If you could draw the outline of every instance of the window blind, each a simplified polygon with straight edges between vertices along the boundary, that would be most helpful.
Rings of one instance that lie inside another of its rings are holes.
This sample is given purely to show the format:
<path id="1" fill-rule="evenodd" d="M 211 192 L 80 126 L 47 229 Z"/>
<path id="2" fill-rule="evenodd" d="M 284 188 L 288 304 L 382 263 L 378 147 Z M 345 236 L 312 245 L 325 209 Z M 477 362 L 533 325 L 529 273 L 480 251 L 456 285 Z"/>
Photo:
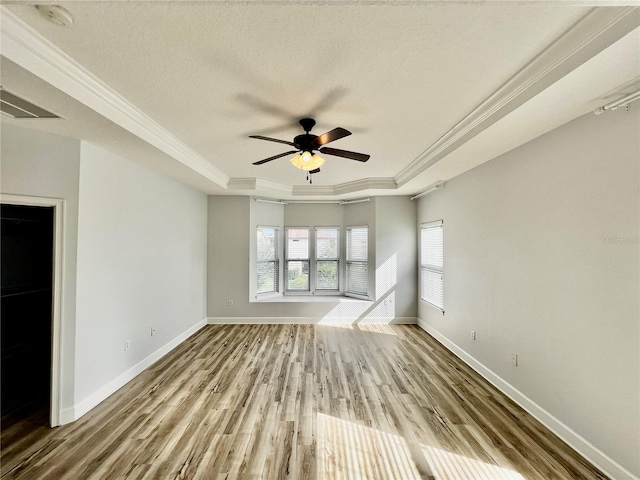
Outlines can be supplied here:
<path id="1" fill-rule="evenodd" d="M 290 291 L 309 291 L 309 228 L 287 228 L 286 275 L 287 280 L 286 289 Z"/>
<path id="2" fill-rule="evenodd" d="M 279 271 L 278 248 L 278 229 L 271 227 L 258 227 L 257 232 L 257 293 L 270 293 L 279 291 Z"/>
<path id="3" fill-rule="evenodd" d="M 444 293 L 443 289 L 444 285 L 443 279 L 444 275 L 443 266 L 443 222 L 439 221 L 423 225 L 421 228 L 421 296 L 422 300 L 432 305 L 440 310 L 444 313 Z"/>
<path id="4" fill-rule="evenodd" d="M 316 253 L 316 290 L 339 290 L 339 228 L 321 227 L 323 228 L 316 228 L 316 241 L 315 245 Z"/>
<path id="5" fill-rule="evenodd" d="M 368 295 L 368 227 L 347 227 L 346 232 L 346 292 L 364 296 Z"/>

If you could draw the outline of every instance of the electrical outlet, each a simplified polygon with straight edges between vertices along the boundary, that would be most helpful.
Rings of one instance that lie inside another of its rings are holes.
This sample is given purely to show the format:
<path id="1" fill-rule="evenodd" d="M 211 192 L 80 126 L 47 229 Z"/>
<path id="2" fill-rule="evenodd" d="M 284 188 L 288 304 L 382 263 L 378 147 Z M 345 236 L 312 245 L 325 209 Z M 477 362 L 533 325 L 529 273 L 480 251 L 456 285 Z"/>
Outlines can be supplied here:
<path id="1" fill-rule="evenodd" d="M 513 366 L 518 366 L 518 354 L 516 353 L 511 353 L 511 362 Z"/>
<path id="2" fill-rule="evenodd" d="M 233 306 L 234 304 L 234 303 L 233 299 L 229 299 L 228 302 L 228 306 Z"/>
<path id="3" fill-rule="evenodd" d="M 130 349 L 130 340 L 125 340 L 124 346 L 124 350 L 126 351 Z"/>
<path id="4" fill-rule="evenodd" d="M 475 342 L 476 338 L 476 331 L 474 330 L 471 331 L 471 336 L 472 340 L 474 340 Z"/>
<path id="5" fill-rule="evenodd" d="M 151 336 L 155 336 L 156 332 L 156 328 L 155 327 L 151 327 Z"/>

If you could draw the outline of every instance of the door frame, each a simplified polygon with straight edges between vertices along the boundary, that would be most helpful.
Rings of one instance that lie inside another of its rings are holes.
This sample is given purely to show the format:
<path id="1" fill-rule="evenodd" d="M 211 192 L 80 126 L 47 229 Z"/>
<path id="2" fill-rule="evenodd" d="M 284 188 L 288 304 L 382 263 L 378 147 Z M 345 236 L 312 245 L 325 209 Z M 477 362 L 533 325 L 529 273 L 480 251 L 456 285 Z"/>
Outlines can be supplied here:
<path id="1" fill-rule="evenodd" d="M 5 194 L 0 194 L 0 203 L 28 206 L 53 207 L 54 219 L 53 232 L 54 236 L 53 241 L 54 246 L 53 259 L 52 300 L 52 343 L 50 391 L 50 424 L 52 428 L 60 425 L 61 411 L 60 395 L 61 391 L 61 337 L 63 305 L 64 253 L 65 224 L 64 219 L 65 202 L 63 199 L 21 195 Z"/>

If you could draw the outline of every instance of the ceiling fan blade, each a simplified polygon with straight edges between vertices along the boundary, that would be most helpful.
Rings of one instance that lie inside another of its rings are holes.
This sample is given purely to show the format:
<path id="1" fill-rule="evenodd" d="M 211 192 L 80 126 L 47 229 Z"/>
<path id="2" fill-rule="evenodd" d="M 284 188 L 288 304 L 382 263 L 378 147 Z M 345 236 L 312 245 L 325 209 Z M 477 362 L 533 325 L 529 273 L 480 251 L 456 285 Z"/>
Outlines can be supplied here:
<path id="1" fill-rule="evenodd" d="M 260 165 L 285 156 L 292 154 L 298 153 L 297 149 L 296 151 L 291 151 L 287 152 L 267 158 L 256 162 L 253 162 L 253 165 Z"/>
<path id="2" fill-rule="evenodd" d="M 370 159 L 370 155 L 354 152 L 338 149 L 328 147 L 324 147 L 319 150 L 321 153 L 350 159 L 362 162 L 366 162 Z"/>
<path id="3" fill-rule="evenodd" d="M 351 132 L 343 128 L 338 127 L 317 137 L 312 143 L 314 147 L 318 147 L 324 145 L 328 143 L 345 137 L 351 135 Z"/>
<path id="4" fill-rule="evenodd" d="M 315 174 L 320 172 L 321 171 L 320 168 L 316 168 L 316 169 L 311 170 L 307 173 L 311 174 Z"/>
<path id="5" fill-rule="evenodd" d="M 280 143 L 286 144 L 291 146 L 295 146 L 295 144 L 291 142 L 283 140 L 276 139 L 259 135 L 250 135 L 249 138 L 251 138 L 263 140 Z"/>

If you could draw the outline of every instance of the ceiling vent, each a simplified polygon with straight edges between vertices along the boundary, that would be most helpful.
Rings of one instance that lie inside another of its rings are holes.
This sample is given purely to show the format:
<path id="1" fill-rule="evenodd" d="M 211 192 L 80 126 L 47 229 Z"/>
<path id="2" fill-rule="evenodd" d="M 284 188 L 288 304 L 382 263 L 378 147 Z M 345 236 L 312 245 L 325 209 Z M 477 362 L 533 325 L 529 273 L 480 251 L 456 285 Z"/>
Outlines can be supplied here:
<path id="1" fill-rule="evenodd" d="M 59 116 L 44 109 L 5 90 L 0 87 L 0 110 L 2 113 L 14 118 L 60 118 Z"/>

